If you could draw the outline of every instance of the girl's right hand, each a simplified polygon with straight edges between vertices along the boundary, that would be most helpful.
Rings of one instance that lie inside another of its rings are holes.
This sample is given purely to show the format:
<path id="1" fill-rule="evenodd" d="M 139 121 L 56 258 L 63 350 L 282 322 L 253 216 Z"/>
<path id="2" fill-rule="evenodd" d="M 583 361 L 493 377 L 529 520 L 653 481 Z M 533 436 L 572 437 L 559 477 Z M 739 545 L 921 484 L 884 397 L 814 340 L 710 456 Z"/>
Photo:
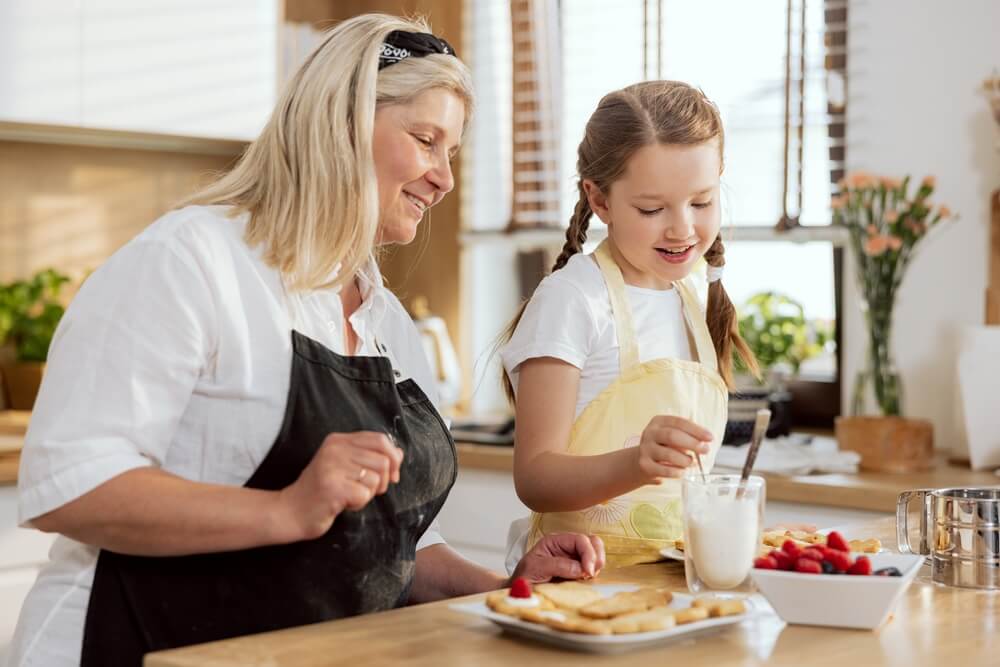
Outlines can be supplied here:
<path id="1" fill-rule="evenodd" d="M 280 515 L 295 528 L 292 535 L 293 541 L 316 538 L 326 533 L 339 513 L 345 510 L 360 510 L 376 496 L 387 492 L 389 484 L 398 482 L 403 453 L 385 434 L 372 432 L 330 433 L 295 482 L 279 492 Z"/>
<path id="2" fill-rule="evenodd" d="M 708 454 L 713 436 L 711 432 L 689 420 L 673 416 L 657 416 L 652 419 L 642 433 L 639 445 L 638 464 L 640 472 L 647 479 L 647 483 L 658 483 L 663 478 L 678 478 L 683 476 L 685 469 L 693 463 L 695 454 Z"/>

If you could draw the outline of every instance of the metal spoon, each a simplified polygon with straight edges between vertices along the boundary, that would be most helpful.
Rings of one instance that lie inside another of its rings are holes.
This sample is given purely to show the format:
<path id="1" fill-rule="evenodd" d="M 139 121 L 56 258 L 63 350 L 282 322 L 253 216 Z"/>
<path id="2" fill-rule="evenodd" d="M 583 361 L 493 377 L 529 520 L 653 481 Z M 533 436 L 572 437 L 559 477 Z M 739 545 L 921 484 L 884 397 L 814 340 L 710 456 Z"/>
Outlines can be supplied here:
<path id="1" fill-rule="evenodd" d="M 768 428 L 771 416 L 771 410 L 764 408 L 757 410 L 750 444 L 742 471 L 736 497 L 740 498 L 744 495 L 746 483 L 756 459 L 758 452 Z"/>
<path id="2" fill-rule="evenodd" d="M 707 479 L 703 467 L 702 461 L 699 453 L 696 452 L 695 455 L 696 460 L 702 483 L 707 485 Z"/>

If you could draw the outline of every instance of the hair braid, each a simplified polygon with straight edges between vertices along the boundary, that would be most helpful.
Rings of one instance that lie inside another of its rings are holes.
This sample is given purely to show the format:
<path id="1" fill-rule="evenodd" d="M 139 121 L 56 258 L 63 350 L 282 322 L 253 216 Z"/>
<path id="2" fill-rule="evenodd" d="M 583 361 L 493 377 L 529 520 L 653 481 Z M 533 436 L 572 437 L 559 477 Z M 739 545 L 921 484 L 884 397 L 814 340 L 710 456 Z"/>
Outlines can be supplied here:
<path id="1" fill-rule="evenodd" d="M 706 319 L 718 360 L 719 372 L 725 382 L 731 390 L 734 386 L 732 370 L 733 364 L 732 356 L 734 349 L 749 371 L 756 377 L 760 377 L 759 367 L 752 352 L 739 333 L 738 323 L 736 310 L 724 288 L 721 279 L 710 283 L 708 293 L 707 315 Z M 710 267 L 722 268 L 725 264 L 725 248 L 720 234 L 703 256 Z"/>
<path id="2" fill-rule="evenodd" d="M 565 235 L 565 243 L 552 268 L 552 273 L 564 267 L 571 256 L 581 252 L 586 241 L 590 218 L 592 217 L 593 213 L 581 181 L 578 185 L 579 197 Z"/>

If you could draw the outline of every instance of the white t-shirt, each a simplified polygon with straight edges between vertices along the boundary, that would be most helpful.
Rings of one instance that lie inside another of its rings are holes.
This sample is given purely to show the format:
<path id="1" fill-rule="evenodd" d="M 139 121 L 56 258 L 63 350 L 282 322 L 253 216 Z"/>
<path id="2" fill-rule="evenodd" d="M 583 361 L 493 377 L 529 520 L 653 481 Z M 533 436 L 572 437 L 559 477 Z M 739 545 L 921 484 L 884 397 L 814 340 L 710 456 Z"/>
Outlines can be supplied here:
<path id="1" fill-rule="evenodd" d="M 501 350 L 502 363 L 516 391 L 520 364 L 529 359 L 541 357 L 557 358 L 579 368 L 581 372 L 575 415 L 579 416 L 585 407 L 620 375 L 619 346 L 609 295 L 600 269 L 592 256 L 580 253 L 571 257 L 565 266 L 542 280 L 530 300 L 512 338 Z M 663 358 L 692 360 L 681 298 L 676 289 L 658 290 L 626 285 L 626 294 L 632 313 L 640 362 Z"/>
<path id="2" fill-rule="evenodd" d="M 289 385 L 292 327 L 342 355 L 345 351 L 343 311 L 338 291 L 324 289 L 287 298 L 277 273 L 243 242 L 246 218 L 225 218 L 226 207 L 189 207 L 166 214 L 120 250 L 86 280 L 61 321 L 50 350 L 46 374 L 27 433 L 19 471 L 19 519 L 23 525 L 130 469 L 153 465 L 190 480 L 243 486 L 266 456 L 280 429 Z M 79 664 L 84 624 L 98 549 L 60 536 L 22 609 L 11 650 L 9 666 L 59 667 Z M 402 379 L 412 378 L 436 405 L 437 392 L 418 332 L 401 304 L 384 286 L 373 260 L 359 279 L 363 302 L 349 320 L 359 339 L 358 355 L 378 355 L 376 337 Z M 441 542 L 436 522 L 418 542 L 417 549 Z"/>

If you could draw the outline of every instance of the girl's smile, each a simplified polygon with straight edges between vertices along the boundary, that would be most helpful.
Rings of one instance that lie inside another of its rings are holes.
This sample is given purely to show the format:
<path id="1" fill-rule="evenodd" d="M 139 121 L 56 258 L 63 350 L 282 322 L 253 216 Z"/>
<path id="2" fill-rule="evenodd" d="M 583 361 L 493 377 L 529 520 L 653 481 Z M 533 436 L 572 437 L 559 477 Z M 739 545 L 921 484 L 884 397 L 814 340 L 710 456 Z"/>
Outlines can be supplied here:
<path id="1" fill-rule="evenodd" d="M 655 143 L 640 148 L 628 160 L 625 171 L 604 193 L 591 181 L 583 182 L 593 211 L 606 223 L 613 254 L 627 284 L 654 289 L 671 289 L 672 283 L 686 277 L 716 239 L 721 222 L 720 210 L 717 202 L 721 169 L 720 143 L 713 140 L 693 145 L 667 145 Z"/>

